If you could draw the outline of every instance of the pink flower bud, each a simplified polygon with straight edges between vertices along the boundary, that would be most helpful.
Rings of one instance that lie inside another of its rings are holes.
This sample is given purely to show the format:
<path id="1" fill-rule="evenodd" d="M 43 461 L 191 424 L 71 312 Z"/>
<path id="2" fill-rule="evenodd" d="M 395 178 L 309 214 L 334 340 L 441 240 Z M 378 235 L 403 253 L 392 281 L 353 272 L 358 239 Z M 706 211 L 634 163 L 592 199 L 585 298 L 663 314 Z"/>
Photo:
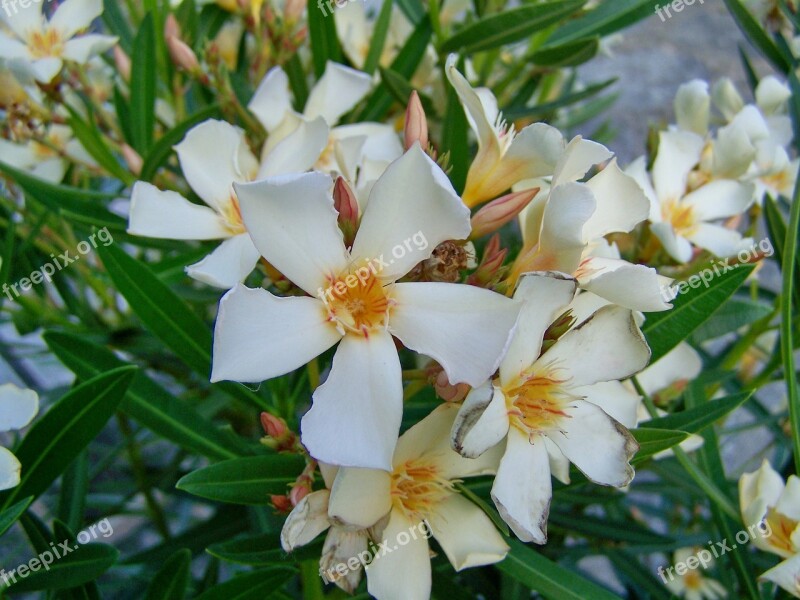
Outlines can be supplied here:
<path id="1" fill-rule="evenodd" d="M 310 493 L 310 488 L 306 485 L 297 485 L 291 489 L 289 495 L 289 499 L 292 505 L 292 506 L 296 506 L 302 499 Z"/>
<path id="2" fill-rule="evenodd" d="M 508 250 L 501 247 L 500 237 L 496 233 L 485 246 L 483 257 L 478 267 L 474 273 L 468 277 L 466 283 L 480 287 L 490 288 L 500 280 L 500 271 L 507 255 Z"/>
<path id="3" fill-rule="evenodd" d="M 285 495 L 271 495 L 270 499 L 273 505 L 277 511 L 283 513 L 288 513 L 292 511 L 293 506 L 289 497 Z"/>
<path id="4" fill-rule="evenodd" d="M 415 89 L 411 94 L 407 108 L 405 118 L 404 141 L 406 150 L 412 147 L 418 141 L 422 149 L 426 151 L 429 145 L 427 119 L 421 101 Z"/>
<path id="5" fill-rule="evenodd" d="M 470 238 L 478 238 L 488 234 L 493 233 L 512 220 L 529 204 L 539 191 L 539 187 L 534 189 L 508 194 L 490 202 L 479 210 L 472 218 L 472 231 Z"/>
<path id="6" fill-rule="evenodd" d="M 288 428 L 284 420 L 278 417 L 276 417 L 266 412 L 262 412 L 260 416 L 262 426 L 268 436 L 275 438 L 281 438 L 288 432 Z"/>
<path id="7" fill-rule="evenodd" d="M 171 58 L 174 64 L 179 68 L 191 73 L 199 70 L 199 64 L 196 56 L 193 50 L 184 42 L 177 37 L 171 36 L 166 38 L 167 47 Z"/>
<path id="8" fill-rule="evenodd" d="M 359 207 L 355 196 L 352 190 L 344 178 L 339 176 L 335 183 L 333 192 L 334 206 L 338 213 L 338 224 L 344 235 L 346 246 L 351 246 L 353 242 L 358 225 Z"/>

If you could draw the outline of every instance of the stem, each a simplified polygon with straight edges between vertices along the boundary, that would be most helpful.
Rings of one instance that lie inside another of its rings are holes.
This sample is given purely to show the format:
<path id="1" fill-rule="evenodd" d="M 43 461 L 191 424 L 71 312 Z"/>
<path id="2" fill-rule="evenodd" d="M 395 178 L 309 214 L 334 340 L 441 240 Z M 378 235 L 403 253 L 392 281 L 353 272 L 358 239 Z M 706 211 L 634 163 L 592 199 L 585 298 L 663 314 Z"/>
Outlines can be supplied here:
<path id="1" fill-rule="evenodd" d="M 798 249 L 798 230 L 800 230 L 800 180 L 799 178 L 794 191 L 794 196 L 790 211 L 790 220 L 787 228 L 783 256 L 782 272 L 783 282 L 781 296 L 781 347 L 787 391 L 795 467 L 796 471 L 800 470 L 800 397 L 798 397 L 798 390 L 794 357 L 794 348 L 792 314 L 792 306 L 796 257 Z"/>
<path id="2" fill-rule="evenodd" d="M 300 569 L 303 593 L 304 600 L 323 600 L 324 596 L 322 582 L 319 572 L 319 563 L 316 559 L 312 559 L 301 562 Z"/>

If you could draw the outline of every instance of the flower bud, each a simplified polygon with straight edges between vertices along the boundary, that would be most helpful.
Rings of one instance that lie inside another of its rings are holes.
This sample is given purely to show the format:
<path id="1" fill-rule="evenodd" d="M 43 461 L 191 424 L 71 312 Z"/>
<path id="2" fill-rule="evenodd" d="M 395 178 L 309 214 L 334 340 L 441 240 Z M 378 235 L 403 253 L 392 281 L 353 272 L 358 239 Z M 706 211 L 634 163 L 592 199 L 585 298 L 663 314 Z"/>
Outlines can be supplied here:
<path id="1" fill-rule="evenodd" d="M 285 495 L 271 495 L 270 498 L 271 501 L 276 510 L 281 513 L 288 513 L 292 511 L 293 506 L 289 497 Z"/>
<path id="2" fill-rule="evenodd" d="M 261 423 L 267 435 L 274 438 L 279 438 L 287 434 L 288 428 L 284 420 L 278 417 L 276 417 L 266 412 L 262 412 L 260 416 Z"/>
<path id="3" fill-rule="evenodd" d="M 502 267 L 509 250 L 501 247 L 500 235 L 494 234 L 485 247 L 483 257 L 475 272 L 467 279 L 466 283 L 480 287 L 491 288 L 500 280 Z"/>
<path id="4" fill-rule="evenodd" d="M 407 108 L 405 119 L 404 139 L 405 149 L 407 150 L 413 146 L 415 142 L 419 142 L 422 149 L 426 151 L 429 145 L 427 119 L 421 101 L 415 89 L 411 94 Z"/>
<path id="5" fill-rule="evenodd" d="M 199 71 L 199 64 L 196 56 L 194 52 L 181 38 L 180 28 L 174 15 L 170 14 L 165 21 L 164 34 L 168 51 L 173 62 L 177 67 L 188 72 L 195 72 Z"/>
<path id="6" fill-rule="evenodd" d="M 289 499 L 292 505 L 292 506 L 296 506 L 303 498 L 309 494 L 311 490 L 308 486 L 302 484 L 296 486 L 292 488 L 289 494 Z"/>
<path id="7" fill-rule="evenodd" d="M 471 240 L 488 234 L 493 233 L 512 220 L 526 207 L 539 192 L 539 187 L 534 189 L 508 194 L 492 201 L 483 207 L 473 216 L 471 221 L 472 227 Z"/>
<path id="8" fill-rule="evenodd" d="M 359 207 L 355 195 L 345 179 L 340 176 L 336 180 L 334 187 L 333 194 L 334 206 L 338 213 L 338 224 L 343 233 L 346 247 L 352 246 L 358 224 Z"/>

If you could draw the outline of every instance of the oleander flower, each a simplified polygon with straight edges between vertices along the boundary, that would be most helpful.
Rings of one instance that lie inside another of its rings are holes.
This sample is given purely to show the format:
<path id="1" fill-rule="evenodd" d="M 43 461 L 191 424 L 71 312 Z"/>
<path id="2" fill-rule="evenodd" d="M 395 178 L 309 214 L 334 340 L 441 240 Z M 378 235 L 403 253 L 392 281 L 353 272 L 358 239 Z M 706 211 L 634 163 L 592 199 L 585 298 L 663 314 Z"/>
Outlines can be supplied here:
<path id="1" fill-rule="evenodd" d="M 477 457 L 505 439 L 506 447 L 492 489 L 492 497 L 501 515 L 521 540 L 546 543 L 546 527 L 551 497 L 551 456 L 562 454 L 595 483 L 619 487 L 627 485 L 635 475 L 629 462 L 639 445 L 622 425 L 602 410 L 604 389 L 592 389 L 596 384 L 624 380 L 644 368 L 650 356 L 650 350 L 630 311 L 617 306 L 603 307 L 578 326 L 570 328 L 569 313 L 564 314 L 577 291 L 577 280 L 562 273 L 530 273 L 521 279 L 514 297 L 524 304 L 508 351 L 500 365 L 499 378 L 474 389 L 467 397 L 452 430 L 452 446 L 465 457 Z"/>
<path id="2" fill-rule="evenodd" d="M 103 11 L 102 0 L 64 0 L 48 20 L 42 13 L 43 1 L 13 4 L 14 10 L 0 11 L 0 17 L 13 35 L 0 30 L 0 54 L 4 60 L 14 63 L 16 67 L 30 70 L 37 81 L 48 84 L 60 73 L 65 60 L 84 65 L 93 57 L 113 47 L 118 42 L 116 37 L 97 34 L 76 35 L 81 31 L 87 29 Z"/>
<path id="3" fill-rule="evenodd" d="M 5 432 L 22 429 L 28 425 L 38 413 L 39 407 L 39 398 L 35 391 L 28 389 L 22 389 L 11 383 L 0 385 L 0 432 Z M 0 445 L 0 490 L 10 489 L 18 485 L 20 481 L 21 465 L 13 453 Z"/>
<path id="4" fill-rule="evenodd" d="M 717 179 L 704 184 L 692 191 L 687 191 L 690 172 L 698 165 L 705 144 L 703 138 L 694 133 L 685 131 L 661 131 L 659 137 L 658 152 L 654 162 L 652 174 L 646 173 L 644 157 L 637 159 L 626 171 L 635 178 L 650 201 L 650 213 L 651 231 L 658 238 L 666 252 L 677 262 L 684 263 L 689 261 L 693 254 L 693 245 L 705 249 L 718 257 L 728 257 L 737 254 L 741 249 L 750 247 L 754 241 L 750 238 L 743 239 L 740 233 L 716 222 L 742 214 L 754 201 L 755 188 L 753 184 L 730 179 Z"/>
<path id="5" fill-rule="evenodd" d="M 398 598 L 426 600 L 431 592 L 430 550 L 425 529 L 435 538 L 456 571 L 495 563 L 504 559 L 509 548 L 485 512 L 458 492 L 454 485 L 466 478 L 494 474 L 502 448 L 498 447 L 476 459 L 465 459 L 449 448 L 449 434 L 459 406 L 444 403 L 398 439 L 390 472 L 380 470 L 345 468 L 339 470 L 331 490 L 328 514 L 333 521 L 356 529 L 371 528 L 373 538 L 379 549 L 366 570 L 369 593 L 379 600 Z"/>
<path id="6" fill-rule="evenodd" d="M 670 571 L 666 586 L 672 594 L 687 600 L 715 600 L 727 597 L 727 590 L 718 581 L 704 576 L 702 568 L 689 569 L 682 575 L 674 574 Z M 697 548 L 683 548 L 676 551 L 673 556 L 673 564 L 684 563 L 691 557 L 696 556 Z M 711 564 L 706 563 L 703 568 Z M 667 577 L 662 574 L 662 579 Z"/>
<path id="7" fill-rule="evenodd" d="M 78 140 L 74 138 L 72 130 L 66 125 L 51 124 L 46 130 L 41 141 L 33 140 L 17 143 L 4 139 L 0 139 L 0 153 L 3 161 L 16 168 L 29 172 L 35 176 L 54 183 L 60 183 L 63 179 L 70 161 L 77 161 L 86 165 L 97 166 L 95 161 Z"/>
<path id="8" fill-rule="evenodd" d="M 278 297 L 263 289 L 233 288 L 221 301 L 215 331 L 212 381 L 227 380 L 257 382 L 289 373 L 341 341 L 326 382 L 314 391 L 312 409 L 301 419 L 302 440 L 312 457 L 331 464 L 389 470 L 402 416 L 402 375 L 393 335 L 407 347 L 438 360 L 453 383 L 481 384 L 496 370 L 519 312 L 518 304 L 496 293 L 466 285 L 428 282 L 397 282 L 445 240 L 465 239 L 470 231 L 469 214 L 442 170 L 416 145 L 390 165 L 373 187 L 351 250 L 346 249 L 333 206 L 331 177 L 318 172 L 270 178 L 255 183 L 235 185 L 244 223 L 261 255 L 310 297 Z"/>
<path id="9" fill-rule="evenodd" d="M 739 481 L 739 491 L 740 509 L 745 527 L 756 534 L 750 536 L 754 545 L 764 551 L 778 555 L 785 560 L 773 568 L 762 574 L 760 578 L 774 582 L 793 596 L 800 597 L 800 478 L 792 474 L 786 482 L 773 468 L 768 461 L 764 460 L 760 468 L 755 472 L 743 474 Z"/>

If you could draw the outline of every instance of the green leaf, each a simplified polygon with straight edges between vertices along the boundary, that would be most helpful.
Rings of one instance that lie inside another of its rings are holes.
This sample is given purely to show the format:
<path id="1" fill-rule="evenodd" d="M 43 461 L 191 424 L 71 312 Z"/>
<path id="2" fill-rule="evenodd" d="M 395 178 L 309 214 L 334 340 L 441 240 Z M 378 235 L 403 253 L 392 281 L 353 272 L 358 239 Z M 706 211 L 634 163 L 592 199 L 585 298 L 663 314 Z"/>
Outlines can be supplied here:
<path id="1" fill-rule="evenodd" d="M 342 62 L 342 54 L 337 35 L 334 16 L 335 4 L 334 0 L 321 0 L 321 4 L 314 6 L 309 6 L 307 13 L 308 27 L 314 72 L 317 80 L 323 75 L 328 61 Z"/>
<path id="2" fill-rule="evenodd" d="M 643 19 L 653 15 L 657 5 L 666 3 L 662 0 L 607 0 L 602 2 L 594 9 L 557 29 L 549 38 L 544 47 L 550 47 L 572 41 L 593 37 L 605 37 L 615 32 L 626 28 Z"/>
<path id="3" fill-rule="evenodd" d="M 119 553 L 115 548 L 109 545 L 94 543 L 80 546 L 72 543 L 70 553 L 54 560 L 46 571 L 40 563 L 39 569 L 24 578 L 17 577 L 17 582 L 7 587 L 14 593 L 44 590 L 61 590 L 76 587 L 94 580 L 103 574 L 116 563 Z"/>
<path id="4" fill-rule="evenodd" d="M 160 436 L 186 449 L 217 460 L 233 458 L 248 453 L 248 449 L 233 436 L 219 429 L 199 414 L 191 404 L 172 395 L 143 372 L 137 372 L 120 408 L 141 424 Z M 80 379 L 84 380 L 127 364 L 108 349 L 93 343 L 80 336 L 55 332 L 46 332 L 43 337 L 48 346 L 58 359 Z"/>
<path id="5" fill-rule="evenodd" d="M 193 370 L 206 379 L 210 373 L 212 337 L 210 329 L 189 307 L 186 303 L 171 290 L 143 263 L 133 258 L 114 245 L 98 247 L 98 252 L 109 275 L 117 288 L 146 327 Z M 269 408 L 263 399 L 242 386 L 230 383 L 216 384 L 216 387 L 261 409 Z"/>
<path id="6" fill-rule="evenodd" d="M 131 30 L 127 19 L 121 9 L 120 3 L 116 0 L 103 0 L 103 7 L 102 18 L 107 27 L 113 34 L 120 38 L 120 44 L 125 51 L 129 53 L 133 40 L 133 34 Z"/>
<path id="7" fill-rule="evenodd" d="M 397 5 L 412 24 L 417 25 L 426 17 L 426 10 L 421 1 L 422 0 L 395 0 Z"/>
<path id="8" fill-rule="evenodd" d="M 140 179 L 144 181 L 151 181 L 155 175 L 159 167 L 164 164 L 169 157 L 175 145 L 182 141 L 185 135 L 194 125 L 211 118 L 218 114 L 219 110 L 218 105 L 212 105 L 197 112 L 173 128 L 162 137 L 153 145 L 144 162 L 140 176 Z"/>
<path id="9" fill-rule="evenodd" d="M 63 473 L 59 498 L 58 516 L 70 529 L 77 530 L 82 525 L 87 495 L 89 487 L 89 467 L 88 452 L 84 449 Z"/>
<path id="10" fill-rule="evenodd" d="M 31 197 L 57 214 L 60 214 L 82 223 L 124 231 L 127 225 L 124 219 L 107 211 L 102 204 L 113 199 L 116 195 L 62 185 L 56 185 L 14 168 L 0 161 L 0 171 L 10 177 Z"/>
<path id="11" fill-rule="evenodd" d="M 619 573 L 631 583 L 639 588 L 654 600 L 669 600 L 673 597 L 664 584 L 651 575 L 648 569 L 641 564 L 635 554 L 621 550 L 611 549 L 606 552 L 607 556 Z"/>
<path id="12" fill-rule="evenodd" d="M 413 85 L 405 78 L 394 71 L 380 67 L 381 80 L 384 84 L 394 99 L 403 106 L 408 104 L 411 94 L 414 89 Z M 431 99 L 426 94 L 418 94 L 419 98 L 428 118 L 435 114 L 435 108 Z"/>
<path id="13" fill-rule="evenodd" d="M 773 307 L 765 303 L 735 298 L 731 298 L 721 306 L 719 310 L 691 335 L 693 343 L 698 344 L 708 340 L 715 339 L 727 334 L 732 333 L 745 326 L 760 320 L 773 313 Z"/>
<path id="14" fill-rule="evenodd" d="M 745 36 L 762 54 L 768 60 L 780 71 L 785 74 L 791 70 L 791 58 L 784 55 L 769 35 L 761 26 L 752 14 L 740 0 L 724 0 L 729 11 Z"/>
<path id="15" fill-rule="evenodd" d="M 283 586 L 289 579 L 295 575 L 295 571 L 282 568 L 278 569 L 274 568 L 256 571 L 237 576 L 230 580 L 214 587 L 197 597 L 196 600 L 264 600 L 270 597 L 271 593 Z"/>
<path id="16" fill-rule="evenodd" d="M 484 18 L 461 29 L 443 43 L 440 52 L 445 53 L 460 50 L 468 54 L 500 47 L 523 39 L 571 15 L 584 4 L 586 0 L 550 0 L 540 3 L 513 8 Z"/>
<path id="17" fill-rule="evenodd" d="M 33 501 L 34 497 L 31 496 L 22 500 L 10 507 L 0 512 L 0 537 L 15 523 Z"/>
<path id="18" fill-rule="evenodd" d="M 207 548 L 207 552 L 211 555 L 226 561 L 239 564 L 258 566 L 274 565 L 283 563 L 300 561 L 319 557 L 322 549 L 322 542 L 311 543 L 295 550 L 289 555 L 284 552 L 280 544 L 280 535 L 276 533 L 261 534 L 245 536 L 211 545 Z"/>
<path id="19" fill-rule="evenodd" d="M 634 544 L 644 544 L 663 545 L 675 543 L 673 539 L 654 532 L 635 522 L 623 522 L 609 520 L 606 516 L 602 518 L 589 515 L 560 512 L 556 510 L 549 513 L 548 522 L 555 529 L 577 533 L 581 535 L 600 540 L 626 542 Z"/>
<path id="20" fill-rule="evenodd" d="M 198 470 L 188 474 L 179 480 L 175 487 L 191 494 L 220 502 L 253 505 L 264 505 L 269 503 L 270 494 L 286 494 L 288 484 L 294 482 L 306 463 L 302 457 L 295 455 L 265 455 L 263 456 L 238 458 L 221 462 Z"/>
<path id="21" fill-rule="evenodd" d="M 381 10 L 375 22 L 369 49 L 364 64 L 363 71 L 369 74 L 373 73 L 378 65 L 385 45 L 391 19 L 393 2 L 392 0 L 383 0 Z"/>
<path id="22" fill-rule="evenodd" d="M 661 451 L 669 449 L 679 444 L 687 438 L 689 434 L 684 431 L 680 431 L 665 429 L 649 428 L 649 421 L 645 423 L 648 427 L 641 427 L 631 430 L 630 432 L 639 444 L 639 450 L 631 462 L 633 465 L 640 463 Z"/>
<path id="23" fill-rule="evenodd" d="M 549 600 L 619 600 L 617 596 L 605 589 L 579 575 L 574 571 L 561 566 L 545 557 L 537 551 L 514 539 L 510 539 L 506 541 L 511 549 L 505 560 L 495 565 L 499 570 L 509 575 L 527 587 L 532 592 L 537 592 Z"/>
<path id="24" fill-rule="evenodd" d="M 646 320 L 642 330 L 652 350 L 651 363 L 655 362 L 685 339 L 721 307 L 729 297 L 733 295 L 755 268 L 751 265 L 735 265 L 732 269 L 717 276 L 711 269 L 707 270 L 712 279 L 705 283 L 698 273 L 689 278 L 688 282 L 681 282 L 677 287 L 679 293 L 673 302 L 673 308 L 667 311 L 651 313 L 646 313 Z"/>
<path id="25" fill-rule="evenodd" d="M 559 98 L 553 101 L 528 107 L 516 108 L 510 108 L 504 111 L 504 116 L 510 120 L 515 120 L 523 118 L 539 118 L 550 114 L 559 109 L 576 103 L 589 98 L 598 94 L 616 82 L 615 77 L 596 84 L 592 84 L 579 91 L 565 94 Z"/>
<path id="26" fill-rule="evenodd" d="M 471 155 L 468 140 L 468 133 L 469 125 L 462 105 L 455 90 L 452 86 L 447 86 L 447 104 L 445 117 L 442 129 L 442 140 L 441 147 L 443 152 L 449 153 L 449 163 L 451 167 L 449 175 L 454 187 L 459 193 L 463 191 L 471 162 Z"/>
<path id="27" fill-rule="evenodd" d="M 545 47 L 531 54 L 530 59 L 535 65 L 563 68 L 563 67 L 576 66 L 584 63 L 594 57 L 598 50 L 599 46 L 599 38 L 591 38 L 572 41 L 556 46 Z"/>
<path id="28" fill-rule="evenodd" d="M 18 497 L 32 496 L 37 497 L 47 489 L 50 485 L 97 435 L 117 409 L 136 371 L 136 367 L 123 367 L 98 376 L 73 389 L 52 406 L 45 415 L 37 419 L 15 451 L 16 456 L 22 465 L 22 473 L 20 485 L 6 493 L 3 508 L 7 507 Z"/>
<path id="29" fill-rule="evenodd" d="M 697 407 L 650 420 L 644 423 L 648 429 L 678 430 L 692 434 L 696 434 L 738 408 L 746 402 L 752 395 L 753 391 L 746 391 L 712 401 Z"/>
<path id="30" fill-rule="evenodd" d="M 76 138 L 93 158 L 111 175 L 129 185 L 135 181 L 135 177 L 121 165 L 106 144 L 98 129 L 86 123 L 75 110 L 65 104 L 70 114 L 69 125 Z"/>
<path id="31" fill-rule="evenodd" d="M 155 124 L 155 115 L 157 72 L 156 42 L 154 18 L 152 13 L 148 13 L 143 20 L 134 42 L 131 59 L 130 104 L 131 128 L 133 146 L 141 156 L 146 156 L 151 146 Z"/>
<path id="32" fill-rule="evenodd" d="M 190 578 L 191 551 L 183 548 L 166 560 L 163 566 L 153 578 L 147 590 L 145 600 L 181 600 L 185 598 Z"/>

